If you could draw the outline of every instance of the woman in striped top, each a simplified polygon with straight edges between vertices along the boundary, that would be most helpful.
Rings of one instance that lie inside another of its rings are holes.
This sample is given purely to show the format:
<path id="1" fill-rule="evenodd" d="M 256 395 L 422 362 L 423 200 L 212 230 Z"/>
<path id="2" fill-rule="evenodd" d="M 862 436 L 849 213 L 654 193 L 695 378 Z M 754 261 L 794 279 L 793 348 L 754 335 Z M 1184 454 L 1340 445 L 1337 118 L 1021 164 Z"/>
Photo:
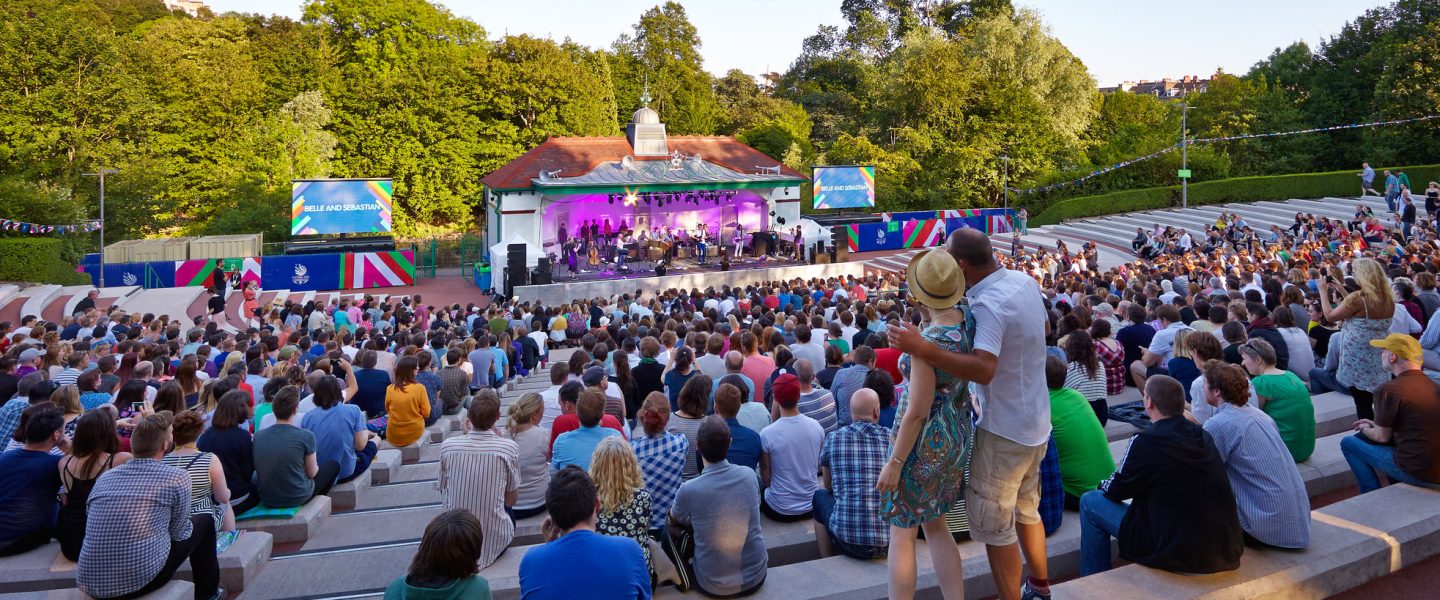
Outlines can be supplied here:
<path id="1" fill-rule="evenodd" d="M 678 409 L 671 418 L 668 427 L 669 431 L 682 434 L 687 438 L 690 447 L 696 448 L 699 428 L 709 409 L 710 394 L 713 386 L 710 378 L 702 373 L 696 373 L 689 379 L 678 395 Z M 686 453 L 683 476 L 686 481 L 699 475 L 700 464 L 695 452 Z"/>
<path id="2" fill-rule="evenodd" d="M 1078 329 L 1071 332 L 1066 338 L 1065 351 L 1068 362 L 1064 387 L 1074 389 L 1084 396 L 1094 410 L 1102 425 L 1106 422 L 1108 410 L 1107 375 L 1101 368 L 1094 342 L 1089 333 L 1082 329 Z"/>
<path id="3" fill-rule="evenodd" d="M 197 450 L 196 442 L 205 425 L 204 419 L 192 410 L 175 415 L 172 425 L 174 450 L 163 457 L 162 462 L 167 465 L 179 468 L 187 472 L 191 483 L 191 515 L 212 514 L 218 531 L 231 531 L 236 529 L 234 514 L 226 509 L 230 501 L 230 494 L 222 464 L 214 454 Z"/>

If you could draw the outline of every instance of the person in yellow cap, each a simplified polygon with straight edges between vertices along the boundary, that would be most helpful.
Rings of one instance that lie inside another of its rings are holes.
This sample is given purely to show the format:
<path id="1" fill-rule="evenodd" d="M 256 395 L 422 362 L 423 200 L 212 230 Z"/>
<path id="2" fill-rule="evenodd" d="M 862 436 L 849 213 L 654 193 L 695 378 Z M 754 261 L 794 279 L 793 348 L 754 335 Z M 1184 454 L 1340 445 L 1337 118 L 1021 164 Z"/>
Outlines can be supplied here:
<path id="1" fill-rule="evenodd" d="M 1391 334 L 1383 339 L 1369 341 L 1370 345 L 1381 349 L 1381 366 L 1395 376 L 1392 380 L 1380 386 L 1375 395 L 1375 419 L 1359 419 L 1355 424 L 1356 435 L 1342 439 L 1341 450 L 1356 478 L 1361 494 L 1381 488 L 1381 473 L 1390 482 L 1402 482 L 1425 487 L 1440 488 L 1440 387 L 1422 372 L 1423 350 L 1413 337 L 1401 334 Z"/>

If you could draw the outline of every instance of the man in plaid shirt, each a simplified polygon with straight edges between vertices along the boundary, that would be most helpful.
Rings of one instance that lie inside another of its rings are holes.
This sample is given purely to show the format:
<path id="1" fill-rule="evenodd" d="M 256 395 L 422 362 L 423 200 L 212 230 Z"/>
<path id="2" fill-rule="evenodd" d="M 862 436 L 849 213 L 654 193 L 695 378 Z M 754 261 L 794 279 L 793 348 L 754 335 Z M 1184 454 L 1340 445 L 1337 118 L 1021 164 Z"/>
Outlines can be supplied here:
<path id="1" fill-rule="evenodd" d="M 854 393 L 849 404 L 851 423 L 828 434 L 819 458 L 822 474 L 822 487 L 815 492 L 813 501 L 816 537 L 821 556 L 830 556 L 837 552 L 858 559 L 867 560 L 887 556 L 889 525 L 880 515 L 881 499 L 874 486 L 889 455 L 890 430 L 878 424 L 880 405 L 876 391 L 863 387 Z"/>
<path id="2" fill-rule="evenodd" d="M 137 598 L 163 587 L 187 559 L 191 564 L 197 600 L 225 598 L 225 590 L 219 587 L 219 571 L 213 515 L 191 514 L 191 483 L 186 471 L 159 462 L 171 440 L 169 413 L 147 415 L 137 424 L 130 440 L 134 459 L 101 475 L 89 497 L 86 535 L 78 562 L 76 581 L 80 590 L 92 597 L 104 599 Z"/>

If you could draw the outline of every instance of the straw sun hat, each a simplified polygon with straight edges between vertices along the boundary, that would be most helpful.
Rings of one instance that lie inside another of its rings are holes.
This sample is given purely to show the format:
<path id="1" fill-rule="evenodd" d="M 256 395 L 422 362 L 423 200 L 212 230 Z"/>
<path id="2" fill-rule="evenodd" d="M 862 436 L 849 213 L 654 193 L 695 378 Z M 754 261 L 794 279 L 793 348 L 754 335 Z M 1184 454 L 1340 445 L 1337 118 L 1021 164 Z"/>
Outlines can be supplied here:
<path id="1" fill-rule="evenodd" d="M 951 308 L 961 300 L 966 290 L 966 283 L 964 275 L 955 259 L 946 252 L 935 249 L 929 249 L 921 252 L 912 258 L 907 269 L 907 278 L 909 293 L 921 303 L 931 308 Z"/>

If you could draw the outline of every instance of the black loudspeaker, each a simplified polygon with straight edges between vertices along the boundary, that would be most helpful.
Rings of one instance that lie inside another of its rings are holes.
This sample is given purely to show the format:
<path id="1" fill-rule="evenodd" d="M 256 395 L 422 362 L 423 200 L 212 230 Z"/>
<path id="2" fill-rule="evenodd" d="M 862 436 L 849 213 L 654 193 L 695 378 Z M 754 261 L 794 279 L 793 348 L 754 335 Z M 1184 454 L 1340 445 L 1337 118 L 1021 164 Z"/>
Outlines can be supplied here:
<path id="1" fill-rule="evenodd" d="M 848 252 L 850 237 L 850 229 L 846 226 L 837 226 L 832 229 L 832 239 L 835 249 L 835 253 L 834 258 L 836 263 L 843 263 L 848 261 Z"/>
<path id="2" fill-rule="evenodd" d="M 661 277 L 665 276 L 666 268 L 664 264 L 660 264 L 655 267 L 655 274 L 657 277 Z"/>
<path id="3" fill-rule="evenodd" d="M 818 258 L 820 255 L 825 254 L 825 244 L 821 241 L 816 241 L 813 245 L 809 258 L 809 264 L 817 264 Z"/>
<path id="4" fill-rule="evenodd" d="M 512 286 L 523 286 L 528 284 L 527 280 L 528 272 L 525 266 L 526 255 L 522 244 L 518 254 L 513 248 L 517 245 L 512 245 L 508 256 L 506 281 L 507 287 Z"/>
<path id="5" fill-rule="evenodd" d="M 552 277 L 548 268 L 537 268 L 531 273 L 530 280 L 530 285 L 548 285 L 552 283 Z"/>
<path id="6" fill-rule="evenodd" d="M 514 254 L 519 253 L 523 255 L 526 251 L 526 245 L 522 243 L 518 243 L 514 244 L 510 244 L 506 247 L 509 254 Z"/>
<path id="7" fill-rule="evenodd" d="M 538 260 L 536 270 L 537 272 L 541 272 L 550 273 L 551 267 L 550 262 L 548 257 L 540 257 Z"/>
<path id="8" fill-rule="evenodd" d="M 516 272 L 507 266 L 504 270 L 505 276 L 505 281 L 503 289 L 504 295 L 507 297 L 514 297 L 515 278 L 512 274 Z"/>

